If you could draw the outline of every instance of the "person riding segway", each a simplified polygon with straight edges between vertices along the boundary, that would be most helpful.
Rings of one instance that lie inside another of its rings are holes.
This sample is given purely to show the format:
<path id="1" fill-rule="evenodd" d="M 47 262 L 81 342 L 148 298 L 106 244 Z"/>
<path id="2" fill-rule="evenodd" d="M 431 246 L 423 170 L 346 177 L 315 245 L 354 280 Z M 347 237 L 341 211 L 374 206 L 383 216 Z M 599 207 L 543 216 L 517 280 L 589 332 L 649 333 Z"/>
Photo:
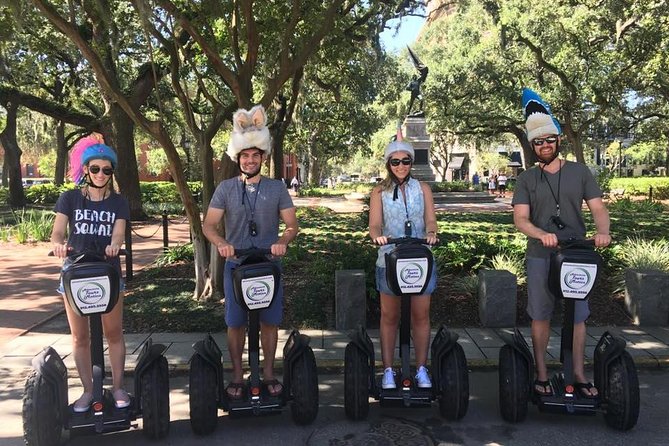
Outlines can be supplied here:
<path id="1" fill-rule="evenodd" d="M 563 365 L 562 371 L 555 374 L 549 381 L 552 393 L 543 395 L 534 391 L 530 378 L 534 373 L 534 362 L 529 346 L 517 327 L 512 335 L 503 334 L 504 345 L 499 352 L 499 401 L 502 417 L 508 422 L 518 422 L 525 419 L 529 400 L 537 405 L 540 411 L 574 414 L 593 414 L 603 410 L 608 425 L 619 430 L 630 430 L 637 422 L 639 411 L 639 386 L 636 368 L 630 354 L 625 350 L 626 342 L 621 338 L 614 336 L 607 331 L 601 337 L 595 348 L 594 361 L 595 386 L 600 392 L 595 396 L 587 396 L 578 391 L 573 364 L 575 302 L 587 299 L 591 293 L 602 266 L 601 257 L 593 250 L 594 240 L 569 240 L 559 242 L 560 250 L 551 257 L 549 284 L 552 293 L 564 300 L 564 319 L 561 339 L 560 360 Z"/>
<path id="2" fill-rule="evenodd" d="M 96 252 L 70 253 L 68 267 L 63 271 L 62 278 L 66 298 L 72 309 L 80 316 L 88 318 L 90 325 L 93 388 L 91 406 L 85 411 L 75 409 L 75 403 L 68 405 L 68 386 L 67 369 L 57 351 L 51 346 L 47 347 L 32 360 L 33 370 L 26 382 L 23 403 L 23 420 L 25 441 L 28 446 L 54 446 L 60 444 L 62 429 L 68 429 L 72 435 L 88 433 L 99 434 L 129 429 L 132 421 L 143 417 L 143 433 L 151 439 L 163 439 L 169 431 L 169 379 L 167 362 L 163 354 L 167 347 L 161 344 L 153 344 L 150 338 L 146 341 L 138 358 L 135 370 L 135 396 L 129 395 L 130 404 L 119 408 L 111 391 L 103 388 L 104 374 L 104 360 L 102 316 L 113 310 L 118 301 L 120 280 L 117 270 L 105 260 L 104 256 Z M 126 253 L 120 249 L 119 254 Z"/>
<path id="3" fill-rule="evenodd" d="M 225 389 L 220 349 L 211 335 L 193 345 L 195 352 L 191 359 L 189 396 L 191 425 L 195 434 L 204 435 L 214 431 L 217 420 L 217 409 L 221 408 L 233 415 L 255 415 L 280 413 L 287 402 L 292 401 L 291 412 L 294 421 L 298 424 L 310 424 L 318 414 L 318 388 L 316 364 L 309 337 L 293 329 L 283 350 L 284 362 L 283 392 L 273 396 L 267 386 L 263 386 L 260 376 L 260 350 L 259 346 L 260 312 L 272 305 L 281 284 L 281 272 L 279 266 L 271 260 L 271 251 L 266 249 L 250 248 L 234 250 L 241 260 L 233 275 L 235 298 L 248 312 L 248 360 L 250 372 L 241 397 L 232 397 Z M 218 392 L 211 391 L 218 388 Z"/>
<path id="4" fill-rule="evenodd" d="M 221 182 L 216 188 L 205 217 L 203 231 L 220 256 L 226 259 L 223 275 L 228 347 L 232 364 L 232 377 L 224 388 L 220 350 L 211 336 L 194 346 L 196 351 L 191 362 L 191 425 L 196 434 L 212 433 L 216 424 L 216 408 L 221 407 L 233 413 L 260 413 L 275 412 L 289 400 L 293 400 L 293 417 L 297 423 L 308 424 L 315 418 L 318 405 L 316 368 L 308 337 L 293 331 L 284 352 L 284 384 L 274 377 L 274 361 L 278 338 L 278 327 L 282 320 L 283 302 L 283 287 L 278 272 L 266 275 L 273 277 L 274 293 L 266 298 L 272 302 L 268 306 L 248 305 L 243 294 L 237 286 L 239 268 L 261 268 L 261 264 L 269 261 L 268 269 L 279 268 L 278 259 L 287 253 L 287 245 L 297 236 L 298 226 L 295 207 L 283 182 L 262 176 L 260 172 L 262 163 L 271 152 L 271 141 L 264 108 L 259 104 L 250 110 L 239 109 L 233 116 L 233 129 L 226 154 L 239 166 L 239 176 Z M 243 378 L 242 356 L 248 325 L 249 363 L 251 367 L 251 381 Z M 258 369 L 259 353 L 257 343 L 258 327 L 250 327 L 259 320 L 260 338 L 264 357 L 261 387 Z M 241 249 L 262 249 L 272 256 L 259 263 L 259 251 L 250 256 L 236 256 Z M 265 282 L 261 280 L 250 292 L 261 291 Z M 225 237 L 218 232 L 221 220 L 224 224 Z M 286 224 L 283 233 L 279 236 L 279 222 Z M 218 394 L 212 394 L 210 384 L 218 386 Z M 292 380 L 292 373 L 299 374 L 301 380 Z"/>
<path id="5" fill-rule="evenodd" d="M 395 248 L 386 255 L 387 282 L 394 294 L 400 296 L 401 313 L 399 326 L 401 370 L 393 378 L 395 386 L 390 386 L 380 377 L 376 378 L 374 346 L 364 327 L 360 326 L 351 335 L 351 340 L 345 349 L 345 413 L 352 420 L 366 419 L 369 409 L 369 396 L 373 397 L 383 405 L 396 403 L 408 407 L 430 406 L 432 401 L 439 400 L 440 414 L 448 419 L 459 420 L 465 415 L 468 407 L 469 393 L 467 362 L 462 346 L 457 343 L 458 335 L 449 331 L 444 324 L 439 329 L 431 345 L 431 365 L 433 382 L 430 387 L 422 386 L 419 378 L 414 378 L 410 371 L 411 309 L 412 299 L 423 294 L 431 276 L 434 266 L 432 253 L 425 245 L 428 240 L 410 237 L 388 238 L 388 244 L 394 244 Z"/>
<path id="6" fill-rule="evenodd" d="M 585 344 L 587 334 L 585 322 L 590 313 L 586 294 L 563 293 L 555 278 L 558 270 L 555 262 L 556 250 L 563 240 L 585 240 L 586 230 L 582 209 L 584 202 L 590 209 L 596 230 L 592 243 L 598 247 L 608 246 L 611 241 L 608 212 L 602 200 L 602 192 L 586 165 L 561 159 L 559 155 L 561 140 L 559 123 L 552 115 L 549 106 L 532 90 L 524 89 L 522 100 L 526 121 L 527 139 L 534 151 L 538 164 L 521 173 L 517 181 L 512 201 L 515 227 L 528 237 L 526 256 L 528 301 L 527 312 L 531 319 L 533 357 L 525 355 L 529 350 L 517 331 L 515 338 L 506 338 L 507 344 L 500 353 L 500 399 L 503 418 L 513 422 L 525 418 L 527 398 L 522 370 L 526 370 L 528 381 L 535 371 L 536 378 L 530 387 L 536 401 L 549 402 L 539 407 L 566 408 L 569 413 L 591 412 L 598 407 L 598 401 L 607 402 L 606 390 L 596 384 L 607 385 L 600 379 L 609 369 L 609 365 L 598 362 L 597 357 L 615 362 L 616 358 L 621 358 L 631 391 L 625 404 L 624 421 L 612 422 L 623 429 L 630 429 L 636 421 L 635 409 L 638 415 L 638 385 L 633 364 L 630 370 L 624 346 L 609 335 L 601 340 L 604 344 L 595 354 L 595 386 L 586 379 L 584 368 Z M 564 328 L 561 351 L 566 369 L 564 376 L 568 382 L 548 378 L 545 357 L 550 336 L 550 322 L 556 298 L 565 297 L 569 307 L 565 315 L 565 323 L 570 328 Z M 583 263 L 581 270 L 594 277 L 597 261 L 592 259 L 593 254 L 577 256 L 575 263 Z"/>

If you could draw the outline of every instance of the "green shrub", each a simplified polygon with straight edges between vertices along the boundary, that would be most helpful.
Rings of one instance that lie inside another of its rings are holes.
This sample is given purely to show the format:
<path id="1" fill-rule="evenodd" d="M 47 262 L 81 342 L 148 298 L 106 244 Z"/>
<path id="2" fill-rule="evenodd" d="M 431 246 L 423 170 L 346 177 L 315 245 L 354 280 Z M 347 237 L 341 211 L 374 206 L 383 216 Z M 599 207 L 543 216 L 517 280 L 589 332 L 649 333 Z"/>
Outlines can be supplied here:
<path id="1" fill-rule="evenodd" d="M 471 186 L 470 182 L 466 181 L 455 181 L 447 182 L 443 182 L 435 183 L 431 187 L 434 192 L 462 192 L 469 191 Z"/>
<path id="2" fill-rule="evenodd" d="M 467 295 L 473 297 L 478 295 L 478 284 L 479 286 L 478 275 L 470 273 L 464 276 L 456 276 L 452 281 L 452 290 L 457 293 Z"/>
<path id="3" fill-rule="evenodd" d="M 653 194 L 656 199 L 664 199 L 655 195 L 659 187 L 662 194 L 666 193 L 664 188 L 669 188 L 669 177 L 635 177 L 633 178 L 613 178 L 611 181 L 611 189 L 617 189 L 624 188 L 626 193 L 630 195 L 648 195 L 651 185 L 653 188 Z"/>
<path id="4" fill-rule="evenodd" d="M 611 202 L 608 205 L 609 210 L 612 211 L 627 213 L 661 213 L 665 208 L 661 203 L 648 200 L 633 200 L 627 197 Z"/>
<path id="5" fill-rule="evenodd" d="M 31 241 L 49 241 L 55 215 L 52 211 L 22 209 L 20 212 L 13 212 L 15 223 L 13 227 L 7 231 L 11 233 L 18 243 L 22 244 Z"/>
<path id="6" fill-rule="evenodd" d="M 633 237 L 626 240 L 622 245 L 620 252 L 622 263 L 628 268 L 646 270 L 656 270 L 669 272 L 669 243 L 666 239 L 650 240 L 638 237 Z"/>
<path id="7" fill-rule="evenodd" d="M 500 253 L 492 257 L 491 264 L 492 269 L 499 270 L 504 270 L 508 271 L 516 276 L 518 284 L 524 284 L 526 281 L 526 275 L 524 257 L 520 256 L 516 253 L 512 254 Z"/>
<path id="8" fill-rule="evenodd" d="M 174 247 L 169 248 L 157 258 L 155 262 L 157 266 L 163 266 L 170 265 L 174 264 L 178 262 L 189 261 L 189 262 L 194 260 L 194 249 L 192 243 L 188 243 L 184 244 L 180 244 Z"/>
<path id="9" fill-rule="evenodd" d="M 26 201 L 33 204 L 54 204 L 63 191 L 74 188 L 74 183 L 69 183 L 64 186 L 57 186 L 54 184 L 51 183 L 47 184 L 42 184 L 34 185 L 25 189 L 24 188 Z"/>

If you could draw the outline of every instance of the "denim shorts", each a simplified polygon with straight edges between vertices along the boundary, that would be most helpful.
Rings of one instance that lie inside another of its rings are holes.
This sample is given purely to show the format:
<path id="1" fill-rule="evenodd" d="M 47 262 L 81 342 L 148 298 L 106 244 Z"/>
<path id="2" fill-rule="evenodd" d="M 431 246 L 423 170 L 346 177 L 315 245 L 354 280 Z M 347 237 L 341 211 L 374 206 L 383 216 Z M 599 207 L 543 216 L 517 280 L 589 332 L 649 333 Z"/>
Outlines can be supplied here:
<path id="1" fill-rule="evenodd" d="M 224 270 L 224 280 L 225 312 L 226 310 L 225 320 L 228 327 L 235 328 L 246 326 L 248 322 L 247 311 L 243 306 L 238 303 L 234 293 L 233 272 L 239 264 L 231 262 L 226 262 Z M 279 326 L 282 321 L 283 305 L 283 282 L 281 281 L 274 299 L 269 307 L 259 310 L 260 321 L 266 324 Z"/>
<path id="2" fill-rule="evenodd" d="M 376 269 L 376 289 L 381 293 L 396 296 L 389 286 L 386 279 L 386 268 L 377 266 Z M 422 295 L 431 295 L 434 291 L 436 289 L 437 277 L 436 271 L 437 269 L 436 265 L 433 265 L 432 273 L 425 291 Z"/>
<path id="3" fill-rule="evenodd" d="M 548 290 L 548 281 L 550 266 L 550 258 L 527 257 L 526 263 L 527 269 L 527 279 L 528 299 L 527 312 L 532 320 L 550 320 L 553 313 L 556 297 Z M 589 305 L 587 300 L 575 300 L 575 306 L 574 323 L 580 323 L 585 321 L 590 315 Z"/>

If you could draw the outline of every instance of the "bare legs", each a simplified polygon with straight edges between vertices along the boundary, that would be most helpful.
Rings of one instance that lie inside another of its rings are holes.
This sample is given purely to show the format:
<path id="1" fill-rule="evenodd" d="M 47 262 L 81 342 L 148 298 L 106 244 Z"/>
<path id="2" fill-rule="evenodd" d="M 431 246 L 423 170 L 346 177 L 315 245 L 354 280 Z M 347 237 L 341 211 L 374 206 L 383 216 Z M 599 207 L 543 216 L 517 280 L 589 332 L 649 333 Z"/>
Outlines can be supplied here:
<path id="1" fill-rule="evenodd" d="M 80 316 L 71 308 L 67 300 L 63 295 L 67 317 L 72 335 L 73 353 L 75 364 L 85 392 L 92 393 L 93 389 L 90 345 L 91 341 L 88 318 Z M 103 331 L 108 343 L 110 363 L 114 390 L 123 388 L 125 357 L 126 353 L 122 326 L 123 306 L 123 293 L 121 293 L 114 309 L 109 313 L 102 316 Z"/>
<path id="2" fill-rule="evenodd" d="M 550 320 L 532 320 L 532 329 L 531 327 L 535 362 L 536 364 L 537 380 L 542 381 L 548 380 L 547 367 L 546 368 L 545 356 L 550 336 Z M 574 324 L 574 340 L 572 353 L 575 382 L 580 383 L 587 383 L 584 371 L 584 357 L 586 333 L 585 322 Z M 597 391 L 593 386 L 589 393 L 593 395 L 597 395 Z"/>
<path id="3" fill-rule="evenodd" d="M 278 326 L 267 324 L 260 322 L 261 328 L 260 340 L 264 357 L 263 366 L 263 380 L 270 381 L 274 379 L 274 375 L 273 370 L 278 339 Z M 227 331 L 228 335 L 228 346 L 233 368 L 233 372 L 232 383 L 243 383 L 242 355 L 246 339 L 246 326 L 241 327 L 229 327 Z M 276 385 L 269 391 L 273 393 L 280 391 L 280 385 Z"/>
<path id="4" fill-rule="evenodd" d="M 382 359 L 384 368 L 392 367 L 397 334 L 397 330 L 400 318 L 401 299 L 396 296 L 381 293 L 381 307 L 380 336 Z M 430 301 L 430 295 L 425 295 L 412 298 L 411 314 L 412 332 L 417 366 L 426 365 L 430 334 L 430 321 L 429 317 Z"/>

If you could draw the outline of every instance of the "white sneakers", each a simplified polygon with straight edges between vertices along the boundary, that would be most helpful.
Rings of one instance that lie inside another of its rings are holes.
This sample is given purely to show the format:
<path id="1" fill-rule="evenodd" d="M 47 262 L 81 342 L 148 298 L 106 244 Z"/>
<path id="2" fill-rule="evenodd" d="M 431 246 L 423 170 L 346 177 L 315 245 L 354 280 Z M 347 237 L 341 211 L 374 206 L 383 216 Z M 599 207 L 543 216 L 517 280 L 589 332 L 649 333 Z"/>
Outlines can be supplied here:
<path id="1" fill-rule="evenodd" d="M 384 372 L 382 380 L 382 388 L 385 389 L 396 389 L 395 374 L 392 368 L 390 367 L 389 367 L 384 370 Z"/>
<path id="2" fill-rule="evenodd" d="M 428 371 L 424 366 L 420 366 L 415 377 L 416 383 L 419 388 L 431 388 L 432 384 L 429 376 Z"/>
<path id="3" fill-rule="evenodd" d="M 428 370 L 424 366 L 420 366 L 415 377 L 417 387 L 422 388 L 431 388 L 432 386 L 431 380 L 428 374 Z M 382 381 L 382 389 L 396 389 L 395 374 L 391 367 L 389 367 L 384 370 Z"/>

